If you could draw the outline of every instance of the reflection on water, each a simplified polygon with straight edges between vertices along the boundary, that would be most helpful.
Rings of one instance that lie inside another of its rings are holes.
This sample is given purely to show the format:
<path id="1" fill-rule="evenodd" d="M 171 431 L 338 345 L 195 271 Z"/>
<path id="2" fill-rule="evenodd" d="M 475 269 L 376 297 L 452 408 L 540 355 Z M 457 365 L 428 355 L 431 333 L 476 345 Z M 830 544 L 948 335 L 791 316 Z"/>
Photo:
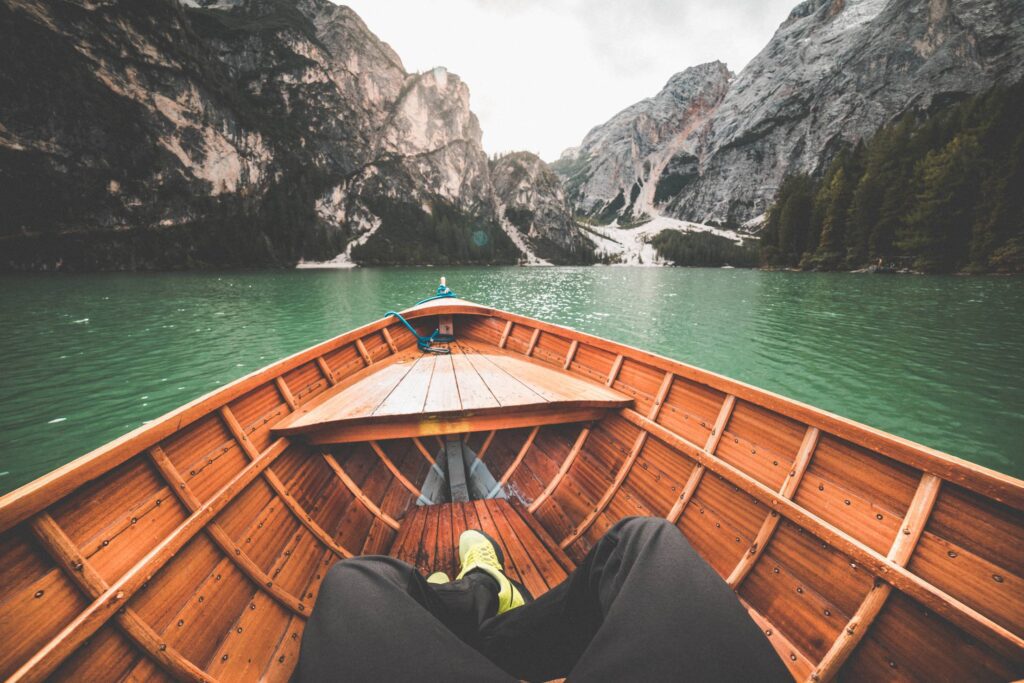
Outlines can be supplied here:
<path id="1" fill-rule="evenodd" d="M 769 389 L 1016 476 L 1024 476 L 1024 460 L 1017 450 L 1024 431 L 1024 282 L 1017 278 L 894 277 L 841 274 L 803 274 L 705 269 L 599 268 L 447 268 L 449 284 L 464 298 L 555 322 L 647 349 Z M 67 276 L 0 277 L 0 351 L 5 361 L 0 379 L 0 492 L 10 490 L 159 415 L 279 358 L 423 298 L 435 288 L 440 268 L 202 274 L 118 274 Z"/>

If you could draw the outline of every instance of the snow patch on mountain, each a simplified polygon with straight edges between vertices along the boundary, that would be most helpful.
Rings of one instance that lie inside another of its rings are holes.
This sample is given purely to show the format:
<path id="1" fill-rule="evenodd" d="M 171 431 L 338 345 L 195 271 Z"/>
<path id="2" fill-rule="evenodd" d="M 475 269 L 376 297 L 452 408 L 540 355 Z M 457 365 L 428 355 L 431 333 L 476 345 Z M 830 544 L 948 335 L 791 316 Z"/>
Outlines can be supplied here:
<path id="1" fill-rule="evenodd" d="M 628 228 L 618 227 L 617 221 L 607 226 L 585 226 L 588 236 L 596 244 L 598 256 L 607 258 L 612 265 L 633 266 L 668 266 L 673 264 L 659 256 L 651 242 L 663 230 L 674 230 L 685 233 L 696 232 L 708 232 L 741 244 L 745 236 L 734 231 L 660 215 L 654 215 L 651 220 L 639 226 Z"/>
<path id="2" fill-rule="evenodd" d="M 296 264 L 296 269 L 347 269 L 359 266 L 352 258 L 352 251 L 357 247 L 365 244 L 382 225 L 382 220 L 374 216 L 371 220 L 367 220 L 360 218 L 364 231 L 348 243 L 344 251 L 333 258 L 325 261 L 311 261 L 301 260 Z"/>

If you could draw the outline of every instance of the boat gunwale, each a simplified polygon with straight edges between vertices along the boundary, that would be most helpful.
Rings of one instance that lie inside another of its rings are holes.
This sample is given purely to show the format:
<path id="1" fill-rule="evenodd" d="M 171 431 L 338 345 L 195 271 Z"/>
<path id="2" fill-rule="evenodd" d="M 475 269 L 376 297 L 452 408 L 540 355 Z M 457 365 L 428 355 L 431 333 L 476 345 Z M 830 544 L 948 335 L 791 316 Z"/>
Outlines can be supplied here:
<path id="1" fill-rule="evenodd" d="M 273 381 L 287 372 L 366 335 L 399 323 L 394 318 L 386 317 L 361 326 L 292 354 L 241 377 L 224 386 L 206 393 L 123 435 L 84 454 L 54 470 L 0 497 L 0 534 L 89 482 L 94 480 L 185 427 L 212 413 L 265 382 Z M 403 312 L 407 318 L 419 318 L 433 313 Z"/>
<path id="2" fill-rule="evenodd" d="M 646 363 L 684 379 L 700 383 L 837 437 L 1017 509 L 1024 510 L 1024 481 L 805 403 L 668 357 L 557 324 L 462 300 L 442 299 L 413 307 L 402 312 L 408 320 L 439 315 L 476 315 L 500 319 L 550 333 Z M 32 515 L 203 417 L 221 408 L 260 384 L 273 381 L 293 369 L 375 332 L 401 324 L 393 317 L 384 317 L 292 354 L 199 397 L 123 435 L 0 497 L 0 534 Z"/>
<path id="3" fill-rule="evenodd" d="M 703 384 L 797 421 L 920 470 L 933 474 L 953 484 L 959 485 L 1024 512 L 1024 480 L 969 461 L 780 394 L 675 359 L 559 325 L 496 309 L 491 309 L 506 319 L 554 333 L 568 333 L 613 353 L 625 355 L 628 359 L 646 361 L 661 370 L 670 371 L 682 378 Z M 944 466 L 937 469 L 927 467 L 933 461 Z M 960 477 L 961 470 L 976 476 Z"/>

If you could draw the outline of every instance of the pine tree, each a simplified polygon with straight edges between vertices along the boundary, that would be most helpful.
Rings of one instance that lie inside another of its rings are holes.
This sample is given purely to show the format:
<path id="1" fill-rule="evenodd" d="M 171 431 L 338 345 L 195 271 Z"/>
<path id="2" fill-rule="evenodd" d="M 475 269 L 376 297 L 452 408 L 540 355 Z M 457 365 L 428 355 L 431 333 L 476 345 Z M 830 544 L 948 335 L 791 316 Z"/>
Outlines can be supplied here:
<path id="1" fill-rule="evenodd" d="M 852 200 L 853 190 L 853 183 L 844 164 L 840 162 L 827 188 L 827 203 L 825 207 L 820 236 L 817 247 L 816 257 L 820 265 L 829 269 L 837 267 L 845 254 L 847 214 Z"/>
<path id="2" fill-rule="evenodd" d="M 878 181 L 882 191 L 876 222 L 869 234 L 869 249 L 872 257 L 879 257 L 886 261 L 890 261 L 899 254 L 895 247 L 896 235 L 902 229 L 903 219 L 909 208 L 914 165 L 908 152 L 913 124 L 912 117 L 904 117 L 892 130 L 890 135 L 883 137 L 880 141 L 881 147 L 877 151 L 884 159 L 878 171 Z"/>
<path id="3" fill-rule="evenodd" d="M 762 259 L 767 265 L 794 266 L 798 264 L 804 253 L 815 246 L 810 240 L 815 188 L 815 183 L 809 176 L 802 174 L 794 174 L 785 178 L 779 190 L 776 201 L 769 209 L 765 226 L 760 236 Z"/>
<path id="4" fill-rule="evenodd" d="M 909 212 L 898 243 L 901 248 L 915 255 L 915 267 L 928 272 L 948 272 L 965 265 L 970 242 L 970 229 L 977 190 L 974 172 L 978 162 L 979 146 L 973 135 L 959 134 L 940 150 L 931 152 L 918 165 L 916 173 L 917 192 L 913 209 Z"/>
<path id="5" fill-rule="evenodd" d="M 791 177 L 789 192 L 779 214 L 779 249 L 782 260 L 782 265 L 793 266 L 797 265 L 801 257 L 810 248 L 809 239 L 813 202 L 814 184 L 809 176 L 799 174 Z"/>
<path id="6" fill-rule="evenodd" d="M 781 186 L 762 235 L 762 256 L 767 263 L 821 269 L 855 267 L 877 258 L 886 262 L 913 260 L 917 267 L 931 271 L 1024 271 L 1024 143 L 1018 112 L 1024 110 L 1024 83 L 1008 89 L 998 89 L 932 113 L 928 119 L 912 112 L 878 131 L 867 143 L 839 153 L 816 180 L 801 174 L 788 177 Z"/>
<path id="7" fill-rule="evenodd" d="M 862 264 L 871 259 L 879 257 L 869 239 L 878 221 L 879 209 L 884 193 L 884 188 L 880 182 L 876 171 L 869 167 L 861 177 L 857 184 L 852 197 L 848 220 L 847 259 L 850 265 Z"/>

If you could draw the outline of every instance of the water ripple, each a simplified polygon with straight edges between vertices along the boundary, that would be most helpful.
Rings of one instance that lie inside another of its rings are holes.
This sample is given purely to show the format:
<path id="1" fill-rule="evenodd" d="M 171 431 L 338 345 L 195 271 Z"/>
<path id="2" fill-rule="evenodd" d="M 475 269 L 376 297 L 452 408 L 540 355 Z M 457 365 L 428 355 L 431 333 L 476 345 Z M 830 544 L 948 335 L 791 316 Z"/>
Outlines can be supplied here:
<path id="1" fill-rule="evenodd" d="M 825 274 L 766 273 L 742 270 L 598 268 L 458 268 L 445 271 L 453 288 L 465 298 L 562 324 L 657 352 L 781 393 L 1017 476 L 1024 475 L 1019 446 L 1024 427 L 1024 284 L 1017 278 L 896 277 Z M 0 301 L 0 352 L 8 360 L 0 377 L 0 472 L 0 492 L 9 490 L 188 401 L 272 361 L 423 298 L 437 284 L 438 268 L 253 273 L 48 276 L 4 276 Z"/>

